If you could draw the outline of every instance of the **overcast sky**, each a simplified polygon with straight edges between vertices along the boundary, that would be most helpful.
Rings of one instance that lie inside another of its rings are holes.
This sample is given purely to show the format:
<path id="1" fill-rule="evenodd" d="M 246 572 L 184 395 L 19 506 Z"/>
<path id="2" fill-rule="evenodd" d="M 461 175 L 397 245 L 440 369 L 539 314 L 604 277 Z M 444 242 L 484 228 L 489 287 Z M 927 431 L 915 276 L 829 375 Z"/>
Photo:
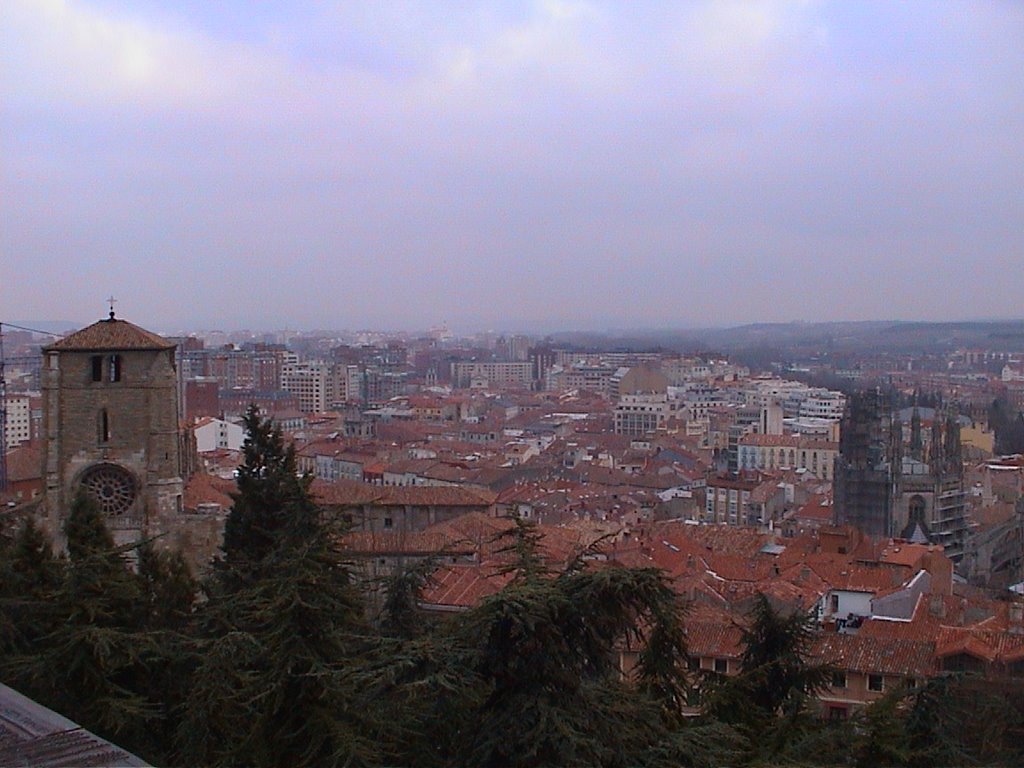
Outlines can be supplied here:
<path id="1" fill-rule="evenodd" d="M 0 321 L 55 318 L 89 322 L 104 315 L 107 295 L 117 295 L 119 315 L 151 328 L 423 328 L 444 322 L 456 330 L 714 326 L 757 321 L 1024 317 L 1024 2 L 685 2 L 464 1 L 335 3 L 240 0 L 1 0 L 0 17 Z"/>

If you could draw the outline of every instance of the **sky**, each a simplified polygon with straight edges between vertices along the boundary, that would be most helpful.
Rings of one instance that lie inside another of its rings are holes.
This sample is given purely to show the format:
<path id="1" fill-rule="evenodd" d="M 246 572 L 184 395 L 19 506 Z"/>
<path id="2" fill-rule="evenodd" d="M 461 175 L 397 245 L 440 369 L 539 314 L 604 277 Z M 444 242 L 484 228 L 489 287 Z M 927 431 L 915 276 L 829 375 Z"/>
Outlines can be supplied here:
<path id="1" fill-rule="evenodd" d="M 88 323 L 105 315 L 110 294 L 120 316 L 156 330 L 215 328 L 328 328 L 545 330 L 710 327 L 754 322 L 884 319 L 947 320 L 1024 317 L 1024 2 L 746 0 L 593 2 L 568 0 L 315 2 L 303 0 L 1 0 L 0 5 L 0 321 L 65 319 Z"/>

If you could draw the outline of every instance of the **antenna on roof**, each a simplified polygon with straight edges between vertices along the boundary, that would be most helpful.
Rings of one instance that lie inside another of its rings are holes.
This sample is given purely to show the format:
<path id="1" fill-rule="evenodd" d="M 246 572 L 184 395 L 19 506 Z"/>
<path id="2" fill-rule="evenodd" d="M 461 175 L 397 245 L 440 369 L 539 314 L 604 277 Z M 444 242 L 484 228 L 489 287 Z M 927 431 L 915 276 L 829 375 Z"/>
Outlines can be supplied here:
<path id="1" fill-rule="evenodd" d="M 109 313 L 109 320 L 115 320 L 115 314 L 114 305 L 117 301 L 112 294 L 107 300 L 110 306 Z"/>

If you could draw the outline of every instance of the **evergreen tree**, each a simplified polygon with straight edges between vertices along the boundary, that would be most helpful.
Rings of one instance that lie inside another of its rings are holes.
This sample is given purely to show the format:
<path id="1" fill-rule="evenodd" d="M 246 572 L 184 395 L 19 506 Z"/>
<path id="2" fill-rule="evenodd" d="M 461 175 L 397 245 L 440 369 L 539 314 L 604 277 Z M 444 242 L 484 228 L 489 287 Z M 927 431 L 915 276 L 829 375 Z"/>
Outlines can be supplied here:
<path id="1" fill-rule="evenodd" d="M 809 613 L 797 612 L 786 614 L 776 610 L 765 595 L 758 594 L 743 633 L 743 647 L 739 673 L 734 677 L 721 678 L 713 682 L 706 710 L 713 718 L 733 725 L 746 735 L 752 757 L 774 760 L 783 755 L 788 745 L 805 736 L 820 725 L 808 713 L 808 701 L 827 685 L 832 673 L 828 666 L 814 663 L 810 656 L 814 633 L 813 617 Z"/>
<path id="2" fill-rule="evenodd" d="M 247 434 L 243 447 L 244 462 L 237 472 L 238 491 L 233 496 L 234 504 L 225 524 L 223 549 L 224 556 L 222 572 L 226 571 L 230 578 L 241 579 L 253 578 L 260 565 L 276 549 L 283 534 L 301 537 L 311 534 L 319 524 L 319 512 L 308 493 L 310 478 L 298 476 L 294 445 L 285 446 L 280 430 L 269 420 L 261 419 L 256 406 L 251 405 L 244 419 Z"/>
<path id="3" fill-rule="evenodd" d="M 1012 680 L 988 680 L 969 673 L 947 673 L 931 678 L 914 692 L 911 708 L 906 717 L 906 727 L 912 752 L 909 764 L 916 768 L 935 765 L 984 765 L 1019 766 L 1024 758 L 1024 747 L 1021 742 L 1024 731 L 1024 720 L 1021 709 L 1021 684 Z"/>
<path id="4" fill-rule="evenodd" d="M 159 718 L 159 707 L 151 700 L 152 669 L 161 662 L 160 645 L 150 633 L 141 632 L 144 614 L 138 579 L 126 566 L 122 549 L 116 548 L 96 504 L 83 494 L 74 501 L 65 524 L 69 558 L 59 588 L 45 601 L 36 602 L 35 609 L 46 612 L 53 620 L 49 632 L 38 638 L 33 647 L 9 659 L 6 667 L 15 686 L 87 728 L 129 748 L 150 756 L 159 756 L 159 746 L 153 741 L 151 725 Z"/>
<path id="5" fill-rule="evenodd" d="M 421 766 L 457 765 L 548 766 L 682 765 L 720 762 L 729 750 L 704 731 L 685 729 L 679 715 L 686 657 L 680 600 L 656 569 L 582 568 L 579 558 L 560 574 L 552 571 L 542 557 L 538 533 L 533 525 L 518 520 L 509 545 L 502 550 L 514 555 L 512 583 L 496 595 L 387 655 L 382 664 L 389 703 L 402 712 L 407 731 L 391 758 L 394 763 Z M 640 684 L 629 683 L 619 665 L 620 653 L 628 641 L 635 646 L 646 638 L 649 644 L 636 672 Z"/>
<path id="6" fill-rule="evenodd" d="M 0 658 L 31 649 L 40 638 L 52 630 L 56 618 L 51 608 L 55 594 L 64 578 L 64 561 L 54 556 L 49 539 L 30 518 L 21 525 L 12 543 L 0 549 Z"/>
<path id="7" fill-rule="evenodd" d="M 410 639 L 420 636 L 428 630 L 429 626 L 418 606 L 424 588 L 432 582 L 431 574 L 437 570 L 443 552 L 432 556 L 426 557 L 414 564 L 399 568 L 386 582 L 384 588 L 384 599 L 379 620 L 380 631 L 387 637 Z"/>
<path id="8" fill-rule="evenodd" d="M 143 622 L 146 627 L 157 630 L 180 630 L 185 628 L 197 599 L 198 587 L 180 550 L 172 552 L 157 550 L 151 542 L 144 542 L 138 546 L 138 575 L 140 582 L 144 613 Z"/>
<path id="9" fill-rule="evenodd" d="M 858 768 L 870 768 L 886 766 L 905 766 L 911 761 L 913 754 L 907 729 L 907 719 L 904 711 L 907 704 L 907 690 L 899 685 L 865 708 L 854 721 L 855 725 L 852 753 L 855 757 Z"/>
<path id="10" fill-rule="evenodd" d="M 370 764 L 375 753 L 376 725 L 368 716 L 373 704 L 353 682 L 348 667 L 366 648 L 364 609 L 348 568 L 333 548 L 338 532 L 322 518 L 308 494 L 308 483 L 296 475 L 293 450 L 283 448 L 280 434 L 250 408 L 244 465 L 240 470 L 238 492 L 225 534 L 225 560 L 197 617 L 198 636 L 193 650 L 196 666 L 177 739 L 179 760 L 187 764 L 264 766 L 353 765 Z"/>

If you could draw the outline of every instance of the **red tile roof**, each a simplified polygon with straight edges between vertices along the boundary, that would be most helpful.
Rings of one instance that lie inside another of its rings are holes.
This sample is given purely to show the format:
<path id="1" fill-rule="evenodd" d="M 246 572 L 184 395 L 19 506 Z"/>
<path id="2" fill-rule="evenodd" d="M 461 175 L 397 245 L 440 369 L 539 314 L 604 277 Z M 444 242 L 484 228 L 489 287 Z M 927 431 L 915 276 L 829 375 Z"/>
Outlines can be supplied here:
<path id="1" fill-rule="evenodd" d="M 352 481 L 338 480 L 330 482 L 317 480 L 313 482 L 311 489 L 315 500 L 321 504 L 331 506 L 360 506 L 366 504 L 385 506 L 439 506 L 488 507 L 494 503 L 496 494 L 484 489 L 472 489 L 461 486 L 379 486 Z"/>
<path id="2" fill-rule="evenodd" d="M 869 674 L 882 674 L 919 677 L 928 675 L 934 670 L 935 643 L 871 637 L 830 632 L 819 636 L 814 646 L 814 656 L 818 661 L 834 666 L 838 669 Z"/>
<path id="3" fill-rule="evenodd" d="M 238 489 L 234 480 L 228 480 L 212 475 L 201 473 L 197 473 L 190 478 L 184 490 L 183 506 L 189 510 L 196 510 L 199 504 L 208 503 L 219 504 L 224 510 L 228 510 L 232 507 L 234 502 L 230 495 Z"/>
<path id="4" fill-rule="evenodd" d="M 475 565 L 450 565 L 437 570 L 431 577 L 431 581 L 423 591 L 420 603 L 425 607 L 466 609 L 474 606 L 483 599 L 500 591 L 512 578 L 512 573 L 501 573 L 494 566 L 473 564 Z"/>
<path id="5" fill-rule="evenodd" d="M 7 478 L 11 483 L 32 480 L 42 479 L 42 443 L 38 441 L 32 441 L 21 445 L 11 450 L 6 454 L 7 470 Z M 1 451 L 4 446 L 0 446 Z"/>
<path id="6" fill-rule="evenodd" d="M 163 350 L 175 348 L 174 343 L 124 320 L 106 319 L 92 324 L 44 348 L 44 351 L 111 351 L 134 350 Z"/>

